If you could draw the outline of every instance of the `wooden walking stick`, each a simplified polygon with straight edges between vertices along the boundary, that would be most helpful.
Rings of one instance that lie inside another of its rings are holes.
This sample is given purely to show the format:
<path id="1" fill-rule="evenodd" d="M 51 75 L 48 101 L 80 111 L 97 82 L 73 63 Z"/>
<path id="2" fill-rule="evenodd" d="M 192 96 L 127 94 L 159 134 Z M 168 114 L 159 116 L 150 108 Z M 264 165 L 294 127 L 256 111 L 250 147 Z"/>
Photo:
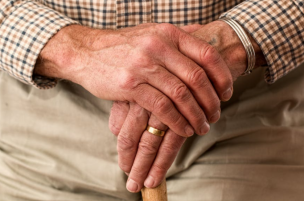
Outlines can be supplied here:
<path id="1" fill-rule="evenodd" d="M 144 187 L 141 191 L 143 199 L 143 201 L 167 201 L 167 193 L 166 180 L 164 179 L 161 184 L 157 187 L 152 189 Z"/>

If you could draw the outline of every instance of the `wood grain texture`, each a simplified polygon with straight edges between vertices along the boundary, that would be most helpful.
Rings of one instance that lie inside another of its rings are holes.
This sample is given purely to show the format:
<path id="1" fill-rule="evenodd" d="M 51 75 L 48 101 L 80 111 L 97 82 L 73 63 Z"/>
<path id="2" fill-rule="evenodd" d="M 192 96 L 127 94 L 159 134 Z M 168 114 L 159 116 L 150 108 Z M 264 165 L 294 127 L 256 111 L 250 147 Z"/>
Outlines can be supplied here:
<path id="1" fill-rule="evenodd" d="M 150 189 L 151 188 L 145 188 L 145 187 L 141 190 L 143 199 L 143 201 L 167 201 L 167 193 L 166 180 L 164 180 L 158 187 Z"/>

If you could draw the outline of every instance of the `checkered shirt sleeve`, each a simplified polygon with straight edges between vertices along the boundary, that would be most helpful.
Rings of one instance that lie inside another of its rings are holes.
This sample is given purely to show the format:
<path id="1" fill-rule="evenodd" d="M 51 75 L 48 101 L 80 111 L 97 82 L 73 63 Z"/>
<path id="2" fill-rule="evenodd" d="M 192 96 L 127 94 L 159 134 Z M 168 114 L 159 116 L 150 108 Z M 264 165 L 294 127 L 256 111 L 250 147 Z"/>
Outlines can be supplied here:
<path id="1" fill-rule="evenodd" d="M 304 62 L 304 0 L 275 0 L 271 1 L 267 0 L 247 0 L 222 15 L 221 17 L 227 17 L 235 20 L 247 30 L 259 45 L 267 61 L 268 65 L 265 75 L 265 80 L 269 83 L 273 83 L 280 78 Z"/>
<path id="2" fill-rule="evenodd" d="M 78 23 L 39 3 L 31 1 L 1 0 L 0 3 L 0 69 L 6 71 L 12 76 L 25 83 L 33 85 L 39 88 L 50 88 L 56 85 L 56 80 L 37 76 L 38 77 L 33 77 L 33 70 L 37 59 L 41 50 L 50 38 L 61 28 L 68 25 Z"/>
<path id="3" fill-rule="evenodd" d="M 56 80 L 32 75 L 34 67 L 40 51 L 52 36 L 65 26 L 78 23 L 87 26 L 102 29 L 117 29 L 134 26 L 139 24 L 152 22 L 161 23 L 169 23 L 179 26 L 198 23 L 205 24 L 218 19 L 220 15 L 234 19 L 239 23 L 250 33 L 260 46 L 266 58 L 268 65 L 265 76 L 268 83 L 272 83 L 289 72 L 304 61 L 304 31 L 303 0 L 187 0 L 134 0 L 130 1 L 120 0 L 0 0 L 0 70 L 6 71 L 11 75 L 27 84 L 31 84 L 39 88 L 50 88 L 56 85 Z"/>

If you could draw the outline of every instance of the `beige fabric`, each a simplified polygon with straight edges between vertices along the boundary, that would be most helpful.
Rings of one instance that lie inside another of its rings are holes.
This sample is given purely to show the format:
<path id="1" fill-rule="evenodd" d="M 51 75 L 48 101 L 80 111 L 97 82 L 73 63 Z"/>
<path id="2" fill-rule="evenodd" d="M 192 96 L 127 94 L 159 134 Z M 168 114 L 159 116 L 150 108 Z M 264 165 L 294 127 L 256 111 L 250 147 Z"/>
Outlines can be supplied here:
<path id="1" fill-rule="evenodd" d="M 210 133 L 203 137 L 196 137 L 189 140 L 176 161 L 179 166 L 188 167 L 185 171 L 174 175 L 174 171 L 169 171 L 173 176 L 168 179 L 168 191 L 172 201 L 198 200 L 204 201 L 304 201 L 304 82 L 304 64 L 294 72 L 272 85 L 267 85 L 262 79 L 264 73 L 260 70 L 252 75 L 240 78 L 235 84 L 235 93 L 231 101 L 223 104 L 221 120 L 213 125 Z"/>
<path id="2" fill-rule="evenodd" d="M 56 85 L 56 80 L 41 76 L 33 75 L 33 70 L 40 52 L 50 38 L 62 28 L 68 25 L 78 23 L 89 27 L 101 29 L 117 29 L 135 26 L 146 22 L 163 23 L 168 23 L 179 26 L 194 24 L 205 24 L 215 20 L 220 16 L 234 19 L 250 34 L 260 47 L 267 61 L 268 67 L 265 76 L 267 82 L 272 83 L 287 74 L 304 61 L 304 11 L 303 0 L 283 0 L 277 1 L 261 0 L 139 0 L 35 0 L 0 0 L 0 49 L 1 55 L 0 68 L 19 80 L 43 89 L 51 88 Z"/>
<path id="3" fill-rule="evenodd" d="M 108 129 L 108 118 L 111 102 L 97 99 L 77 85 L 67 82 L 62 82 L 54 89 L 43 91 L 23 84 L 10 77 L 5 72 L 0 72 L 0 201 L 13 201 L 41 200 L 48 201 L 83 201 L 140 200 L 140 195 L 128 193 L 125 188 L 126 175 L 117 166 L 116 139 Z M 221 120 L 212 126 L 210 133 L 203 137 L 191 137 L 186 143 L 168 174 L 167 180 L 169 201 L 185 201 L 189 200 L 216 201 L 230 200 L 235 201 L 263 201 L 304 200 L 304 194 L 304 90 L 304 65 L 272 85 L 267 85 L 263 79 L 263 70 L 258 70 L 252 75 L 241 78 L 236 83 L 232 100 L 223 104 Z"/>

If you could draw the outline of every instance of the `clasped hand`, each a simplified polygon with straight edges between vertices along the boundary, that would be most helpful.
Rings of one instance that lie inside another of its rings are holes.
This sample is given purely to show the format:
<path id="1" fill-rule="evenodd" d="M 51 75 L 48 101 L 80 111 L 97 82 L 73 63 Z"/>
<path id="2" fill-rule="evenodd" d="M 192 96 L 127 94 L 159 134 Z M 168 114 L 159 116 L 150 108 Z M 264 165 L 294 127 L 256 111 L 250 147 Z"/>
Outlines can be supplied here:
<path id="1" fill-rule="evenodd" d="M 167 127 L 158 116 L 151 111 L 150 112 L 135 103 L 123 102 L 116 101 L 113 105 L 109 122 L 111 131 L 118 137 L 117 148 L 119 157 L 118 158 L 119 165 L 122 170 L 128 174 L 127 189 L 132 192 L 138 192 L 144 185 L 151 188 L 156 187 L 164 178 L 167 171 L 173 162 L 176 156 L 187 136 L 177 132 L 168 123 L 169 129 Z M 183 115 L 190 115 L 185 117 L 195 129 L 197 134 L 202 135 L 208 132 L 210 123 L 216 122 L 220 116 L 220 111 L 219 104 L 220 100 L 228 100 L 232 92 L 232 80 L 231 75 L 227 66 L 217 51 L 210 45 L 204 41 L 197 41 L 198 38 L 193 37 L 176 28 L 170 27 L 183 36 L 175 45 L 176 49 L 181 52 L 177 54 L 168 54 L 173 58 L 163 58 L 172 62 L 164 63 L 165 68 L 184 84 L 181 95 L 177 90 L 176 86 L 170 85 L 168 90 L 172 90 L 173 94 L 169 97 L 170 91 L 167 95 L 173 102 L 176 109 Z M 164 137 L 155 136 L 146 130 L 147 125 L 163 130 L 167 130 Z M 201 26 L 188 26 L 182 28 L 188 32 L 193 32 L 201 28 Z M 158 80 L 162 86 L 167 85 L 166 80 L 162 80 L 162 75 L 158 74 L 159 78 L 153 78 Z M 193 70 L 199 75 L 191 76 L 184 76 Z M 175 102 L 175 100 L 184 100 L 184 102 Z M 155 48 L 160 44 L 154 44 Z M 144 96 L 145 91 L 141 93 Z M 199 124 L 204 126 L 200 128 Z M 162 90 L 159 85 L 158 89 Z M 185 90 L 187 95 L 184 95 Z"/>
<path id="2" fill-rule="evenodd" d="M 118 30 L 105 30 L 93 29 L 78 25 L 71 25 L 60 30 L 47 44 L 40 53 L 35 69 L 35 74 L 69 80 L 81 85 L 98 98 L 116 101 L 113 107 L 110 120 L 110 128 L 114 134 L 118 136 L 118 145 L 119 165 L 124 172 L 129 173 L 127 188 L 132 192 L 138 192 L 144 184 L 148 187 L 155 187 L 160 183 L 186 138 L 196 133 L 202 135 L 210 131 L 209 123 L 217 121 L 220 115 L 220 100 L 227 100 L 231 97 L 233 80 L 230 71 L 218 50 L 201 38 L 193 35 L 199 31 L 201 26 L 189 26 L 182 29 L 169 24 L 144 24 L 135 27 Z M 164 137 L 155 136 L 145 131 L 147 124 L 162 130 L 168 129 Z"/>

